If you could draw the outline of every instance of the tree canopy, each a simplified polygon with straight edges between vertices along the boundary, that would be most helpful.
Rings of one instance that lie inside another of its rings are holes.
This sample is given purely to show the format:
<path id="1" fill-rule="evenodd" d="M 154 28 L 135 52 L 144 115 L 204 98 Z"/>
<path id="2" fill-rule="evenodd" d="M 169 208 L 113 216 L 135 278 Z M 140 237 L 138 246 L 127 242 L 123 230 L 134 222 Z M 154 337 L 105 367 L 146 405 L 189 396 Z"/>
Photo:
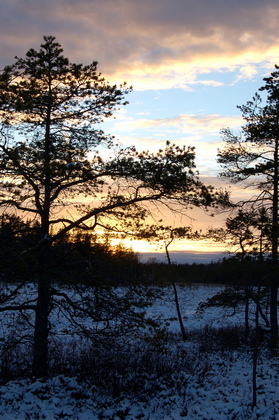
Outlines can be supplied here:
<path id="1" fill-rule="evenodd" d="M 71 63 L 63 56 L 61 47 L 52 36 L 43 38 L 45 42 L 37 52 L 33 49 L 28 51 L 25 58 L 18 58 L 14 64 L 5 68 L 0 77 L 1 141 L 1 205 L 33 214 L 40 221 L 42 237 L 53 234 L 61 236 L 72 228 L 90 221 L 91 225 L 106 227 L 128 216 L 143 218 L 149 213 L 143 203 L 149 201 L 178 201 L 186 207 L 190 205 L 211 205 L 214 201 L 212 188 L 204 186 L 198 179 L 194 162 L 195 155 L 193 147 L 180 147 L 167 142 L 165 148 L 154 154 L 147 151 L 138 153 L 134 146 L 122 148 L 111 135 L 107 135 L 97 126 L 103 119 L 111 116 L 118 106 L 126 104 L 124 97 L 131 89 L 124 84 L 119 87 L 109 85 L 97 70 L 97 61 L 87 66 Z M 61 213 L 62 206 L 68 209 Z"/>

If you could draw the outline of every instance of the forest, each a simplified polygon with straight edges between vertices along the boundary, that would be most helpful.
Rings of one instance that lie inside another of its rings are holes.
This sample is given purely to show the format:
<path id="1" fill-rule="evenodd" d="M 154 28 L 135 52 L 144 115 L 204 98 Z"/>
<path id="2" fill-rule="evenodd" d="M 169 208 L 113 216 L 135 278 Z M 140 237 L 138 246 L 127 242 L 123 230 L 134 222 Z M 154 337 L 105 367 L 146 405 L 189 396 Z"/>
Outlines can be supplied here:
<path id="1" fill-rule="evenodd" d="M 120 107 L 128 105 L 125 96 L 133 89 L 125 84 L 111 86 L 97 70 L 97 61 L 87 65 L 72 63 L 63 54 L 63 49 L 53 36 L 46 36 L 39 50 L 30 49 L 24 58 L 16 58 L 14 64 L 6 66 L 0 75 L 0 310 L 1 322 L 0 345 L 0 418 L 7 419 L 198 419 L 275 419 L 279 415 L 278 380 L 278 211 L 279 70 L 277 66 L 251 101 L 240 107 L 245 123 L 240 134 L 222 128 L 224 148 L 219 150 L 217 158 L 222 170 L 220 176 L 235 184 L 248 184 L 253 193 L 248 200 L 234 203 L 228 192 L 202 183 L 195 165 L 195 147 L 179 146 L 168 141 L 157 153 L 137 150 L 135 146 L 123 147 L 120 142 L 100 129 L 100 124 Z M 169 245 L 176 239 L 202 239 L 221 242 L 232 250 L 222 260 L 208 264 L 173 264 Z M 228 215 L 224 226 L 204 232 L 193 230 L 191 225 L 174 227 L 162 218 L 165 209 L 181 216 L 195 207 L 210 213 L 225 211 Z M 144 264 L 134 251 L 125 247 L 124 239 L 131 238 L 160 241 L 165 244 L 166 264 L 151 260 Z M 267 95 L 266 103 L 262 104 L 261 91 Z"/>

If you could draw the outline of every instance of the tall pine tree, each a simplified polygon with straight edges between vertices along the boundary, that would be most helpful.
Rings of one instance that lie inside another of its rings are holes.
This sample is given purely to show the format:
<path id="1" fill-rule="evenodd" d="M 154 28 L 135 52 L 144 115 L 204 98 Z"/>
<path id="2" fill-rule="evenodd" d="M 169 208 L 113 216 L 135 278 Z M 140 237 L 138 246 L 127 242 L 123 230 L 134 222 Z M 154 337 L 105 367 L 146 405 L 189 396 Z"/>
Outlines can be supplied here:
<path id="1" fill-rule="evenodd" d="M 6 213 L 18 211 L 23 217 L 28 214 L 39 224 L 39 242 L 28 251 L 36 255 L 39 269 L 35 276 L 38 286 L 36 304 L 31 305 L 36 312 L 34 342 L 33 375 L 37 377 L 48 375 L 48 363 L 49 314 L 53 303 L 53 284 L 55 277 L 52 270 L 53 244 L 75 228 L 96 229 L 125 228 L 130 231 L 143 223 L 152 210 L 145 203 L 171 206 L 178 203 L 185 212 L 189 206 L 213 206 L 217 198 L 211 187 L 206 187 L 199 181 L 194 164 L 195 155 L 192 147 L 179 147 L 167 142 L 165 149 L 156 153 L 138 152 L 134 146 L 123 148 L 110 136 L 105 134 L 98 125 L 121 105 L 127 104 L 124 97 L 131 89 L 124 84 L 119 87 L 110 85 L 97 71 L 97 61 L 89 65 L 74 64 L 64 57 L 62 49 L 53 36 L 47 36 L 38 51 L 30 49 L 24 58 L 17 58 L 14 64 L 5 68 L 0 76 L 0 108 L 1 128 L 0 151 L 0 204 Z"/>
<path id="2" fill-rule="evenodd" d="M 245 122 L 240 135 L 236 135 L 229 128 L 222 131 L 226 145 L 224 149 L 218 151 L 218 162 L 223 166 L 224 170 L 220 175 L 236 183 L 248 183 L 249 187 L 255 190 L 256 194 L 245 203 L 239 203 L 258 211 L 264 208 L 270 221 L 270 229 L 271 235 L 269 236 L 273 269 L 271 270 L 270 279 L 271 302 L 270 307 L 271 341 L 272 347 L 278 347 L 277 295 L 278 291 L 278 244 L 279 238 L 278 215 L 278 171 L 279 157 L 278 153 L 279 147 L 279 68 L 276 64 L 275 71 L 271 73 L 270 77 L 264 78 L 265 84 L 258 90 L 266 94 L 264 105 L 260 93 L 256 93 L 252 100 L 239 107 Z"/>

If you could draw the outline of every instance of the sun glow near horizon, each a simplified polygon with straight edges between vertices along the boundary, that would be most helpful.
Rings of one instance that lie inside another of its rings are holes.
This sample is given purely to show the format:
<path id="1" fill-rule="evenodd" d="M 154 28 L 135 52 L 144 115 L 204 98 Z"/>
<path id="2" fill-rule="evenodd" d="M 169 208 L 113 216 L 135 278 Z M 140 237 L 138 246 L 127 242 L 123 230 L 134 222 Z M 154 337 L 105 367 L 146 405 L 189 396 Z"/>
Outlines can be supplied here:
<path id="1" fill-rule="evenodd" d="M 221 252 L 225 252 L 225 245 L 208 240 L 201 240 L 197 241 L 191 240 L 185 240 L 183 241 L 174 241 L 169 247 L 169 252 L 176 252 L 185 253 L 189 252 L 194 253 Z M 130 249 L 136 253 L 165 253 L 165 242 L 163 241 L 153 242 L 151 243 L 145 240 L 129 239 L 114 239 L 111 241 L 112 247 L 120 244 L 124 246 L 125 248 Z"/>

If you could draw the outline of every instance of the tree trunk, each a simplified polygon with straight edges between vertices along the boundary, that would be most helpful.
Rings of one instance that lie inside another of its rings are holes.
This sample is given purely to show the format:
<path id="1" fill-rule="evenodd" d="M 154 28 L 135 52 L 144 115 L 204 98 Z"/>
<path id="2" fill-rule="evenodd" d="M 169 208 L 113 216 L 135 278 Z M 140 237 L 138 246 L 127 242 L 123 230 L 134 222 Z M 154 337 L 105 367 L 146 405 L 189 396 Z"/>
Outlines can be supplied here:
<path id="1" fill-rule="evenodd" d="M 46 242 L 43 247 L 39 256 L 40 272 L 38 280 L 38 289 L 34 338 L 33 363 L 33 376 L 37 378 L 43 377 L 47 377 L 48 373 L 48 352 L 49 316 L 51 297 L 51 280 L 50 276 L 51 254 L 51 243 Z M 49 74 L 49 100 L 45 125 L 44 163 L 44 170 L 45 174 L 44 185 L 44 202 L 41 211 L 41 226 L 42 238 L 45 239 L 49 237 L 49 219 L 51 202 L 50 197 L 51 192 L 50 147 L 52 142 L 50 134 L 52 105 L 51 100 L 51 78 Z"/>
<path id="2" fill-rule="evenodd" d="M 255 338 L 254 342 L 253 361 L 253 371 L 252 375 L 253 393 L 252 407 L 253 409 L 256 407 L 257 403 L 257 372 L 258 362 L 259 342 L 259 309 L 260 291 L 260 287 L 259 285 L 258 290 L 256 302 L 255 325 Z"/>
<path id="3" fill-rule="evenodd" d="M 277 313 L 278 291 L 278 287 L 277 272 L 273 272 L 270 287 L 270 329 L 271 327 L 270 334 L 271 332 L 270 341 L 270 346 L 275 349 L 278 348 L 278 320 Z"/>
<path id="4" fill-rule="evenodd" d="M 272 227 L 272 257 L 273 269 L 271 274 L 270 291 L 271 298 L 270 305 L 270 325 L 271 329 L 270 342 L 271 348 L 278 348 L 278 319 L 277 312 L 278 290 L 278 278 L 277 280 L 278 272 L 278 229 L 278 185 L 279 181 L 278 170 L 279 160 L 278 156 L 279 140 L 279 126 L 278 122 L 279 108 L 277 114 L 277 129 L 275 145 L 274 156 L 274 167 L 273 190 L 273 204 Z"/>
<path id="5" fill-rule="evenodd" d="M 183 342 L 187 340 L 187 337 L 184 326 L 183 321 L 181 314 L 178 296 L 176 285 L 174 281 L 172 279 L 171 281 L 173 288 L 175 297 L 175 301 L 176 309 L 180 326 Z M 168 262 L 169 270 L 169 276 L 172 277 L 171 270 L 171 262 L 169 252 L 168 250 L 168 246 L 172 243 L 173 239 L 173 237 L 169 242 L 165 244 L 165 248 Z"/>
<path id="6" fill-rule="evenodd" d="M 48 373 L 48 342 L 49 324 L 48 319 L 50 303 L 50 284 L 43 278 L 39 279 L 38 290 L 38 295 L 36 311 L 35 326 L 34 339 L 33 360 L 32 373 L 35 378 L 47 377 Z"/>
<path id="7" fill-rule="evenodd" d="M 48 376 L 48 345 L 49 323 L 48 317 L 49 317 L 51 298 L 51 285 L 50 272 L 49 268 L 51 263 L 50 258 L 50 249 L 51 245 L 47 243 L 43 248 L 39 257 L 40 265 L 38 283 L 37 304 L 35 314 L 35 327 L 34 336 L 33 359 L 32 373 L 35 378 L 46 377 Z"/>
<path id="8" fill-rule="evenodd" d="M 247 340 L 249 336 L 249 307 L 250 293 L 250 289 L 248 285 L 246 283 L 245 290 L 245 339 Z"/>
<path id="9" fill-rule="evenodd" d="M 187 336 L 185 330 L 182 318 L 179 303 L 178 296 L 176 286 L 174 281 L 172 281 L 172 285 L 174 290 L 175 297 L 175 301 L 177 313 L 179 321 L 182 337 L 183 341 L 185 341 L 187 340 Z"/>

